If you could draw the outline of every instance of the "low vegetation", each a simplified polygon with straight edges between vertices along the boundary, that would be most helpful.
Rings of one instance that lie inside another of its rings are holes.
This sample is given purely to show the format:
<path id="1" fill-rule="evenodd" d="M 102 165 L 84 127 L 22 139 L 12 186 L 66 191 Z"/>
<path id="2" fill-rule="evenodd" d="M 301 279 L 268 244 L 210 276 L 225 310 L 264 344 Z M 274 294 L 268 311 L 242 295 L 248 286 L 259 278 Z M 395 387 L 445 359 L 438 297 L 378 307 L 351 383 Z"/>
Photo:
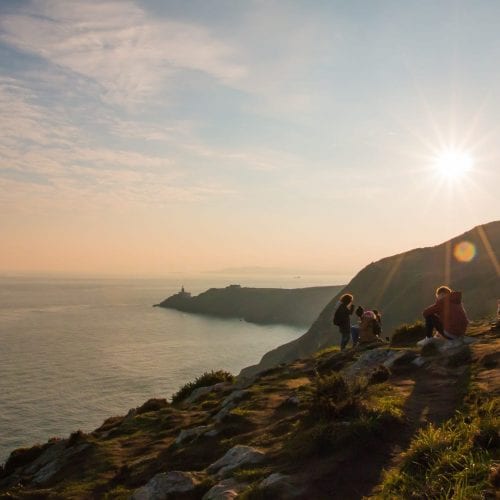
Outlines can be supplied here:
<path id="1" fill-rule="evenodd" d="M 215 371 L 206 372 L 191 382 L 189 382 L 182 386 L 172 397 L 172 402 L 177 403 L 188 397 L 192 392 L 194 390 L 200 387 L 211 386 L 223 382 L 234 382 L 234 377 L 230 372 L 219 370 Z"/>
<path id="2" fill-rule="evenodd" d="M 412 324 L 404 324 L 396 328 L 391 339 L 391 346 L 396 347 L 410 346 L 414 344 L 425 337 L 425 327 L 423 321 L 417 321 Z"/>
<path id="3" fill-rule="evenodd" d="M 263 455 L 262 460 L 241 462 L 228 474 L 243 500 L 289 498 L 294 492 L 308 498 L 344 498 L 468 500 L 493 498 L 500 481 L 500 400 L 500 380 L 496 369 L 499 363 L 500 335 L 483 325 L 470 332 L 477 342 L 424 356 L 417 348 L 394 349 L 371 347 L 340 352 L 333 349 L 268 370 L 243 387 L 232 385 L 233 376 L 226 371 L 207 372 L 179 389 L 171 403 L 164 399 L 152 399 L 122 417 L 111 417 L 92 433 L 75 432 L 67 438 L 14 452 L 0 472 L 0 497 L 20 499 L 31 498 L 86 498 L 125 499 L 161 472 L 190 471 L 199 475 L 201 482 L 181 498 L 199 499 L 220 480 L 209 468 L 235 446 L 247 447 Z M 226 383 L 189 404 L 186 400 L 195 389 L 220 383 Z M 379 365 L 384 355 L 397 355 L 398 364 Z M 49 468 L 40 468 L 39 457 L 50 462 Z M 49 469 L 54 468 L 54 475 L 43 478 Z M 412 363 L 418 357 L 423 365 Z"/>
<path id="4" fill-rule="evenodd" d="M 500 399 L 496 398 L 484 405 L 473 404 L 466 413 L 459 413 L 441 425 L 430 425 L 418 433 L 405 453 L 400 467 L 387 473 L 382 486 L 382 492 L 376 497 L 380 500 L 398 498 L 417 499 L 482 499 L 490 489 L 490 498 L 495 498 L 490 478 L 493 463 L 500 458 L 499 438 L 500 420 Z"/>
<path id="5" fill-rule="evenodd" d="M 362 447 L 382 432 L 388 427 L 392 428 L 402 422 L 401 399 L 397 398 L 391 400 L 387 399 L 384 389 L 379 390 L 368 385 L 367 381 L 359 378 L 349 382 L 341 375 L 336 372 L 326 376 L 318 376 L 312 385 L 304 406 L 306 411 L 289 440 L 285 444 L 285 451 L 289 456 L 305 458 L 311 456 L 337 453 L 348 442 L 350 447 Z M 383 404 L 379 402 L 379 398 L 383 400 Z"/>

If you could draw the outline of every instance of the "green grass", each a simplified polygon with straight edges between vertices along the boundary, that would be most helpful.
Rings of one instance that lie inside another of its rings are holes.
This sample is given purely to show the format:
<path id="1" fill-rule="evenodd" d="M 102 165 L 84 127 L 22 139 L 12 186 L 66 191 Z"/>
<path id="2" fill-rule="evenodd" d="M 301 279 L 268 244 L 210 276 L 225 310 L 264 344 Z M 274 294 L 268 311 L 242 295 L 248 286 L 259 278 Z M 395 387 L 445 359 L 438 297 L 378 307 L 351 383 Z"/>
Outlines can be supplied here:
<path id="1" fill-rule="evenodd" d="M 338 346 L 330 346 L 328 347 L 316 352 L 314 355 L 314 358 L 319 358 L 332 354 L 340 352 L 340 347 Z"/>
<path id="2" fill-rule="evenodd" d="M 233 472 L 232 475 L 238 482 L 243 483 L 252 483 L 256 481 L 264 478 L 270 475 L 272 471 L 269 467 L 256 467 L 254 468 L 245 468 L 239 469 Z"/>
<path id="3" fill-rule="evenodd" d="M 386 385 L 368 386 L 365 380 L 355 379 L 349 382 L 337 372 L 327 376 L 318 376 L 308 391 L 304 407 L 306 412 L 284 441 L 283 451 L 287 457 L 301 457 L 318 456 L 340 452 L 344 446 L 364 446 L 373 439 L 378 439 L 384 433 L 402 421 L 402 412 L 403 398 L 390 394 Z"/>
<path id="4" fill-rule="evenodd" d="M 394 332 L 392 336 L 390 346 L 408 346 L 415 345 L 417 341 L 422 340 L 425 336 L 425 329 L 424 325 L 422 321 L 417 321 L 412 324 L 404 324 L 397 328 Z"/>
<path id="5" fill-rule="evenodd" d="M 498 439 L 498 430 L 500 426 L 500 399 L 496 398 L 484 405 L 470 408 L 470 414 L 459 413 L 440 426 L 430 425 L 419 432 L 404 455 L 403 462 L 400 467 L 385 474 L 380 494 L 376 497 L 380 500 L 399 498 L 470 500 L 484 498 L 486 491 L 492 488 L 488 478 L 493 460 L 499 458 Z"/>
<path id="6" fill-rule="evenodd" d="M 215 371 L 206 372 L 191 382 L 189 382 L 182 386 L 172 397 L 172 402 L 175 403 L 182 401 L 190 395 L 192 391 L 200 387 L 204 387 L 214 385 L 223 382 L 234 382 L 234 377 L 230 372 L 219 370 Z"/>

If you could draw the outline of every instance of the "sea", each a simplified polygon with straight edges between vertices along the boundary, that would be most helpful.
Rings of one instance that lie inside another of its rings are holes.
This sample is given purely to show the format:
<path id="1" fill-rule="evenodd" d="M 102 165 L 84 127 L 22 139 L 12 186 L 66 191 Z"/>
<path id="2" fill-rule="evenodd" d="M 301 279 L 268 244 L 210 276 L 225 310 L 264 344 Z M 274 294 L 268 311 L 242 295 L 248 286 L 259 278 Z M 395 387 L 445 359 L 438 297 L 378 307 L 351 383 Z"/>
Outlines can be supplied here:
<path id="1" fill-rule="evenodd" d="M 305 329 L 282 325 L 256 325 L 237 319 L 221 319 L 160 308 L 152 306 L 183 287 L 194 295 L 209 288 L 238 284 L 246 286 L 296 288 L 344 283 L 349 278 L 340 276 L 231 276 L 208 274 L 197 276 L 176 275 L 154 279 L 126 278 L 8 277 L 0 277 L 0 463 L 4 462 L 13 449 L 46 442 L 50 437 L 65 437 L 75 430 L 90 431 L 96 428 L 108 417 L 123 414 L 153 397 L 168 398 L 182 385 L 208 370 L 224 369 L 236 374 L 244 367 L 257 363 L 266 352 L 301 335 Z"/>

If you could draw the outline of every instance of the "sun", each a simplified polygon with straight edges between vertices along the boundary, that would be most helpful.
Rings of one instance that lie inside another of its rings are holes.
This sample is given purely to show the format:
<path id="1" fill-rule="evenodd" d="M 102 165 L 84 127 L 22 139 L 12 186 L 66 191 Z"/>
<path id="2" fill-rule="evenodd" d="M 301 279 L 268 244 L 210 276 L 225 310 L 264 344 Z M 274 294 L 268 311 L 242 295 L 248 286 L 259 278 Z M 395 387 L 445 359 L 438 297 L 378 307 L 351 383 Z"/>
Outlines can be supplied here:
<path id="1" fill-rule="evenodd" d="M 467 172 L 471 170 L 475 162 L 469 152 L 456 149 L 449 149 L 441 152 L 435 157 L 434 165 L 440 175 L 449 180 L 455 180 L 464 176 Z"/>

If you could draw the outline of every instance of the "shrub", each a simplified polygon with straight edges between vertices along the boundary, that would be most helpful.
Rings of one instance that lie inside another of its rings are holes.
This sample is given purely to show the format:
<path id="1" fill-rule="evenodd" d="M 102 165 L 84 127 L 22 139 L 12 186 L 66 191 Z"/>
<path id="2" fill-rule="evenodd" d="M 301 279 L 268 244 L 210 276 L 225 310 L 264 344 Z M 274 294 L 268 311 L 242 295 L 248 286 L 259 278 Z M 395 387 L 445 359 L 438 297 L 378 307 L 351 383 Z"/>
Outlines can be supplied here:
<path id="1" fill-rule="evenodd" d="M 84 431 L 78 430 L 70 434 L 70 435 L 66 444 L 66 447 L 71 447 L 83 442 L 87 440 L 88 435 L 83 432 Z"/>
<path id="2" fill-rule="evenodd" d="M 354 403 L 350 388 L 346 380 L 339 373 L 333 373 L 326 376 L 317 376 L 306 405 L 310 417 L 317 419 L 328 420 L 337 417 L 353 407 Z"/>
<path id="3" fill-rule="evenodd" d="M 410 325 L 406 324 L 402 325 L 395 330 L 391 339 L 390 345 L 396 347 L 408 346 L 415 345 L 417 342 L 425 337 L 425 327 L 423 321 L 418 321 Z"/>
<path id="4" fill-rule="evenodd" d="M 370 374 L 368 378 L 368 384 L 372 385 L 377 384 L 379 384 L 387 381 L 390 377 L 390 373 L 389 369 L 382 365 L 379 365 L 378 367 L 373 370 Z"/>
<path id="5" fill-rule="evenodd" d="M 152 398 L 147 401 L 141 406 L 136 409 L 137 415 L 153 411 L 157 411 L 168 406 L 167 400 L 163 398 Z"/>
<path id="6" fill-rule="evenodd" d="M 175 403 L 180 402 L 190 395 L 193 390 L 201 387 L 205 387 L 217 384 L 223 382 L 234 382 L 234 377 L 230 372 L 219 370 L 215 371 L 206 372 L 191 382 L 187 383 L 178 390 L 172 397 L 172 402 Z"/>

